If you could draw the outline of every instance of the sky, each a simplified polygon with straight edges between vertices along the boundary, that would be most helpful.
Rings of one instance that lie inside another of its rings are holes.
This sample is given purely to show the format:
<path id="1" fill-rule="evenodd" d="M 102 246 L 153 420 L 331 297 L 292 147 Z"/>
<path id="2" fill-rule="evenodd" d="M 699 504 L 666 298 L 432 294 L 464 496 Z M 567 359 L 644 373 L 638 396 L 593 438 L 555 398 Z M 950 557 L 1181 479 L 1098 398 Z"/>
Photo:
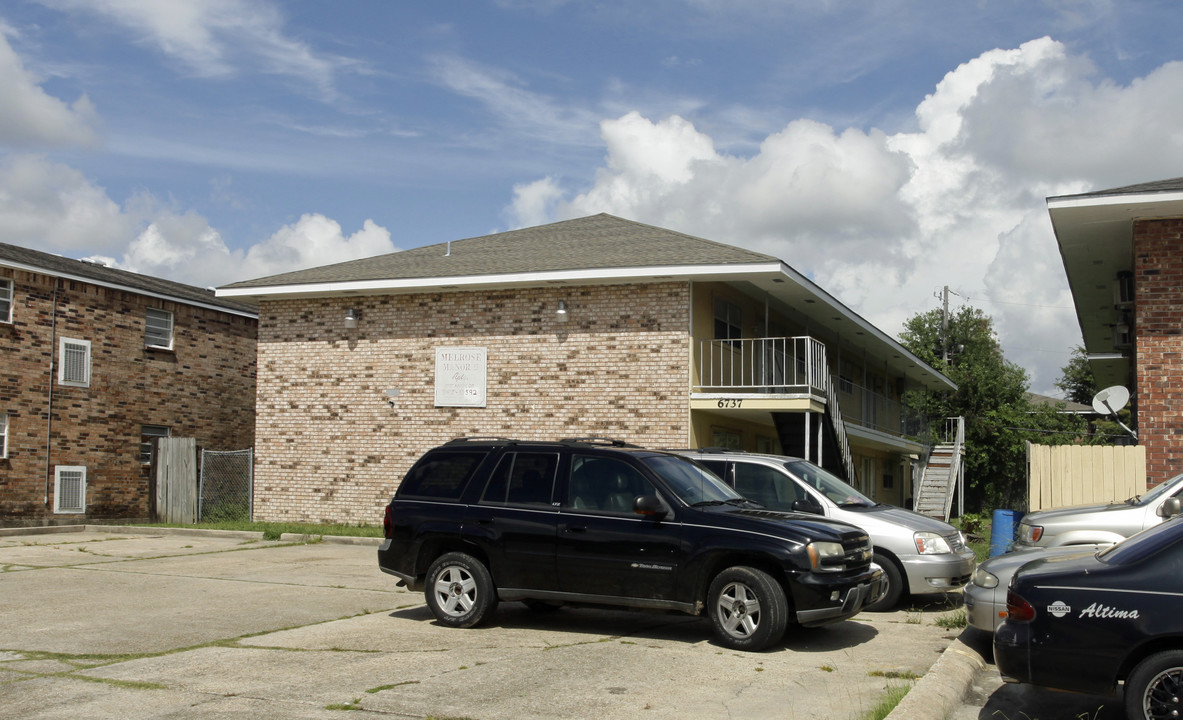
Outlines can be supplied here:
<path id="1" fill-rule="evenodd" d="M 950 287 L 952 309 L 968 303 L 993 317 L 1006 357 L 1027 370 L 1033 391 L 1050 394 L 1080 335 L 1044 199 L 1183 175 L 1183 4 L 1172 0 L 510 0 L 431 2 L 405 0 L 8 0 L 0 6 L 0 241 L 205 287 L 603 212 L 775 255 L 895 338 L 909 317 L 940 307 L 941 288 Z"/>

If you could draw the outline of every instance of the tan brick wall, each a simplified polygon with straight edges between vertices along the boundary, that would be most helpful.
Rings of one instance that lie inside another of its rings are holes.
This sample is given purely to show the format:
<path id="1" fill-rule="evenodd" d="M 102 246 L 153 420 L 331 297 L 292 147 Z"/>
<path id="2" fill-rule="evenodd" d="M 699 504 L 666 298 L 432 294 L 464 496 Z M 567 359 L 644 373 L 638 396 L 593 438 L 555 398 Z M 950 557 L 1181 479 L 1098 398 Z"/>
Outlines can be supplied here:
<path id="1" fill-rule="evenodd" d="M 215 449 L 243 449 L 254 442 L 255 320 L 78 282 L 62 281 L 54 299 L 55 277 L 0 268 L 0 277 L 14 279 L 13 323 L 0 323 L 0 411 L 9 415 L 9 457 L 0 461 L 0 517 L 29 519 L 53 515 L 53 471 L 62 464 L 87 467 L 86 515 L 60 515 L 65 519 L 148 516 L 148 467 L 140 463 L 141 425 L 168 425 L 175 437 L 196 437 L 199 446 Z M 89 387 L 71 387 L 58 384 L 55 364 L 60 337 L 91 341 L 92 380 Z M 174 312 L 174 351 L 148 350 L 144 344 L 145 309 L 150 306 Z M 52 436 L 47 425 L 52 391 Z"/>
<path id="2" fill-rule="evenodd" d="M 1136 221 L 1134 228 L 1136 376 L 1139 445 L 1146 446 L 1146 471 L 1149 484 L 1159 483 L 1183 471 L 1183 219 Z"/>
<path id="3" fill-rule="evenodd" d="M 257 519 L 275 521 L 336 521 L 374 525 L 381 521 L 383 507 L 409 466 L 428 449 L 459 436 L 496 436 L 527 439 L 554 439 L 576 436 L 606 436 L 654 447 L 684 446 L 688 439 L 689 284 L 680 282 L 639 285 L 420 294 L 344 299 L 264 301 L 260 311 L 259 375 L 255 512 Z M 487 347 L 487 408 L 434 407 L 435 348 L 452 346 Z M 358 329 L 347 332 L 342 321 L 348 306 L 362 311 Z M 571 321 L 559 324 L 554 315 L 559 299 L 569 304 Z M 392 408 L 384 391 L 399 389 Z"/>

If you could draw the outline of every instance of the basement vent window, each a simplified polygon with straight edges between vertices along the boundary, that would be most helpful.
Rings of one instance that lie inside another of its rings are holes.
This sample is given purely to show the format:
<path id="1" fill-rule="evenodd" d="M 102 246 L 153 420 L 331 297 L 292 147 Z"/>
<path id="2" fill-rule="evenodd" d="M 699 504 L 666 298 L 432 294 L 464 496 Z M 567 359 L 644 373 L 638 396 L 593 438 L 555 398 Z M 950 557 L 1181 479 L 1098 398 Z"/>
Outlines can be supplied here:
<path id="1" fill-rule="evenodd" d="M 91 341 L 66 338 L 61 338 L 59 346 L 59 372 L 58 379 L 60 384 L 68 386 L 89 387 L 91 370 Z"/>
<path id="2" fill-rule="evenodd" d="M 86 474 L 86 468 L 82 466 L 60 466 L 55 469 L 54 500 L 54 512 L 60 514 L 85 512 Z"/>

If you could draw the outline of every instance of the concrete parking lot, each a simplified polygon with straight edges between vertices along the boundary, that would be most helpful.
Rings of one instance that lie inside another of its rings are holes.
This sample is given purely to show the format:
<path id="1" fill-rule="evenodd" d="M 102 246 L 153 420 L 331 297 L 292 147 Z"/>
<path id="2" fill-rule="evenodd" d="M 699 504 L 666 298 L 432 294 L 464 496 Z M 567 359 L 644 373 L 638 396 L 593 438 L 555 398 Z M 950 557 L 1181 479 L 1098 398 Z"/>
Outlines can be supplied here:
<path id="1" fill-rule="evenodd" d="M 708 621 L 687 616 L 580 609 L 538 614 L 517 603 L 503 603 L 490 626 L 468 631 L 436 625 L 420 594 L 400 590 L 376 568 L 376 543 L 265 541 L 253 536 L 86 527 L 85 531 L 30 535 L 0 531 L 0 704 L 5 718 L 208 717 L 342 718 L 341 711 L 356 710 L 413 718 L 527 719 L 532 718 L 684 718 L 751 717 L 857 719 L 882 698 L 888 685 L 925 674 L 957 634 L 936 624 L 952 611 L 947 601 L 883 614 L 866 614 L 827 628 L 794 632 L 773 652 L 743 654 L 712 645 Z"/>

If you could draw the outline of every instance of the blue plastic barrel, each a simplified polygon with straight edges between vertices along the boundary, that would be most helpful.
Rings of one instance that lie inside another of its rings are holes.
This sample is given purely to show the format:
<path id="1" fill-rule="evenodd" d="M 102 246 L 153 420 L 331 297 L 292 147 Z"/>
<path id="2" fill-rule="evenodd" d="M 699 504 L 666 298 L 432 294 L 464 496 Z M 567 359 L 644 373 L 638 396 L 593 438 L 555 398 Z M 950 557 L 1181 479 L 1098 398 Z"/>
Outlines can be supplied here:
<path id="1" fill-rule="evenodd" d="M 1009 552 L 1013 547 L 1016 535 L 1020 521 L 1024 514 L 1023 512 L 1006 509 L 996 509 L 993 513 L 989 554 L 991 557 Z"/>

